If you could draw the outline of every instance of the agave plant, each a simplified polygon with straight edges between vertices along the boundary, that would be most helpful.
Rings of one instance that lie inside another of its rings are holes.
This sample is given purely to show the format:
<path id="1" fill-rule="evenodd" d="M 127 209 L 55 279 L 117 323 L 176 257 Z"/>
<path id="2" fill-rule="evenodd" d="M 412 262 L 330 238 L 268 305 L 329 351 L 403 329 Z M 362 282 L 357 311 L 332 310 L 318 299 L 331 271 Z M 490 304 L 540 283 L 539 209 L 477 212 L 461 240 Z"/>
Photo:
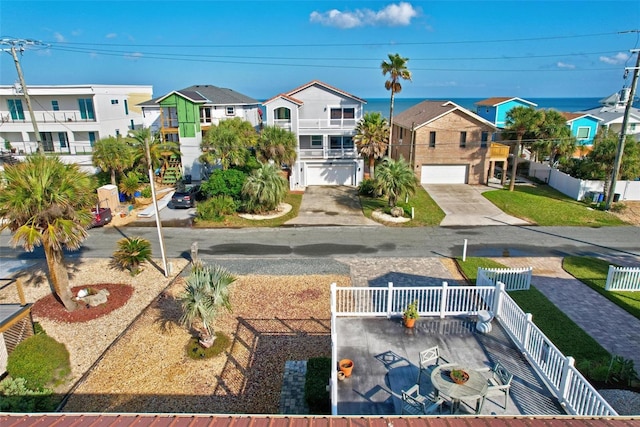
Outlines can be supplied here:
<path id="1" fill-rule="evenodd" d="M 124 238 L 118 241 L 118 250 L 113 254 L 114 262 L 120 268 L 128 270 L 133 277 L 141 272 L 141 265 L 151 260 L 152 253 L 151 248 L 151 243 L 146 239 L 139 237 L 135 237 L 131 238 Z"/>
<path id="2" fill-rule="evenodd" d="M 214 344 L 215 336 L 213 324 L 219 308 L 223 307 L 231 311 L 229 296 L 229 286 L 237 279 L 230 272 L 219 266 L 195 265 L 191 273 L 187 278 L 184 292 L 179 296 L 183 311 L 180 322 L 183 326 L 192 327 L 200 331 L 200 345 L 207 348 Z"/>

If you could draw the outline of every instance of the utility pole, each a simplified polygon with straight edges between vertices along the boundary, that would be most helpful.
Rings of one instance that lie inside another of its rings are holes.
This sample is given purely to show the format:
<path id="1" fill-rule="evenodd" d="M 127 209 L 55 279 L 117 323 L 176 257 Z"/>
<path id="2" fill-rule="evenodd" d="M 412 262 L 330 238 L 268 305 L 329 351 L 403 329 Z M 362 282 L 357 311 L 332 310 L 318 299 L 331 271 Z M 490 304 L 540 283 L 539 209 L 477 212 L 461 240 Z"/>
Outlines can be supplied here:
<path id="1" fill-rule="evenodd" d="M 626 73 L 630 70 L 634 70 L 634 74 L 631 85 L 630 92 L 626 105 L 619 140 L 618 146 L 614 163 L 613 171 L 605 205 L 605 210 L 609 210 L 614 197 L 614 193 L 619 173 L 623 154 L 626 135 L 626 131 L 633 102 L 640 70 L 640 49 L 634 49 L 630 52 L 636 54 L 637 58 L 635 67 L 624 68 Z"/>
<path id="2" fill-rule="evenodd" d="M 35 137 L 37 143 L 38 151 L 40 154 L 44 155 L 44 149 L 40 133 L 37 124 L 35 116 L 27 89 L 17 53 L 17 49 L 21 53 L 25 50 L 25 46 L 42 45 L 42 43 L 36 41 L 24 39 L 0 39 L 0 45 L 6 45 L 10 48 L 2 48 L 4 52 L 11 53 L 15 64 L 20 83 L 22 89 L 22 93 L 25 99 L 34 131 Z"/>
<path id="3" fill-rule="evenodd" d="M 165 277 L 168 277 L 170 273 L 168 267 L 162 229 L 162 224 L 160 219 L 158 206 L 154 182 L 155 182 L 149 147 L 149 137 L 145 136 L 144 140 L 145 148 L 145 153 L 148 165 L 148 174 L 150 182 L 150 186 L 152 191 L 152 197 L 154 209 L 161 253 L 163 264 L 163 268 Z"/>

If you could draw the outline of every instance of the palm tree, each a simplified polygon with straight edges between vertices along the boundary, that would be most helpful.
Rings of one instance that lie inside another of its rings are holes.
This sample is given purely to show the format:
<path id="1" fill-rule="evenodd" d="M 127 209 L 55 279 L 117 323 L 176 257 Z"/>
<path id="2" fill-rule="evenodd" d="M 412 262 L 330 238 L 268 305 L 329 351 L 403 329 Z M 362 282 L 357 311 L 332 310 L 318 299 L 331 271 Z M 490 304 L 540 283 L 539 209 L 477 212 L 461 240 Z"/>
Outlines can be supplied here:
<path id="1" fill-rule="evenodd" d="M 126 238 L 128 237 L 118 240 L 118 250 L 113 255 L 113 263 L 120 268 L 128 270 L 133 277 L 141 272 L 141 265 L 147 262 L 150 262 L 152 258 L 152 251 L 150 241 L 141 237 Z"/>
<path id="2" fill-rule="evenodd" d="M 237 279 L 231 273 L 219 266 L 213 267 L 196 265 L 187 279 L 184 291 L 179 297 L 183 311 L 180 321 L 182 325 L 199 329 L 200 335 L 200 344 L 206 348 L 210 347 L 215 339 L 213 323 L 221 306 L 230 311 L 231 307 L 229 296 L 229 286 Z"/>
<path id="3" fill-rule="evenodd" d="M 248 148 L 254 146 L 257 140 L 258 136 L 252 125 L 248 122 L 237 117 L 235 118 L 221 121 L 217 126 L 213 126 L 208 130 L 200 147 L 203 153 L 199 159 L 204 163 L 215 164 L 219 161 L 225 171 L 232 165 L 243 166 L 246 161 Z"/>
<path id="4" fill-rule="evenodd" d="M 516 134 L 517 142 L 514 153 L 509 191 L 514 191 L 517 167 L 518 159 L 520 152 L 523 136 L 527 133 L 536 134 L 543 118 L 542 113 L 532 107 L 517 106 L 508 111 L 506 115 L 506 131 Z"/>
<path id="5" fill-rule="evenodd" d="M 384 61 L 381 63 L 381 67 L 383 75 L 389 74 L 389 78 L 385 83 L 385 88 L 391 91 L 390 105 L 388 149 L 387 156 L 391 158 L 391 154 L 394 102 L 395 94 L 401 92 L 402 88 L 400 81 L 400 79 L 411 81 L 412 76 L 405 63 L 410 59 L 401 57 L 398 53 L 394 54 L 388 54 L 389 61 Z"/>
<path id="6" fill-rule="evenodd" d="M 13 232 L 12 243 L 14 247 L 20 244 L 26 251 L 33 251 L 36 246 L 43 246 L 48 268 L 49 278 L 54 295 L 62 302 L 67 310 L 71 311 L 78 307 L 73 298 L 69 283 L 69 279 L 64 260 L 64 250 L 77 250 L 87 235 L 86 229 L 92 221 L 90 208 L 96 204 L 95 184 L 91 176 L 81 171 L 77 164 L 65 164 L 56 156 L 30 155 L 24 162 L 13 165 L 5 165 L 5 186 L 0 193 L 0 218 L 4 218 L 4 222 L 0 225 L 0 231 L 6 228 Z"/>
<path id="7" fill-rule="evenodd" d="M 403 194 L 413 194 L 417 187 L 417 179 L 412 170 L 411 166 L 402 158 L 395 160 L 387 157 L 383 159 L 382 164 L 377 168 L 376 188 L 388 197 L 388 203 L 389 207 L 395 207 L 398 198 Z"/>
<path id="8" fill-rule="evenodd" d="M 97 141 L 93 148 L 92 161 L 93 165 L 105 171 L 109 171 L 111 175 L 111 185 L 117 185 L 116 177 L 116 173 L 122 173 L 133 166 L 134 162 L 134 153 L 130 145 L 122 138 L 110 136 Z"/>
<path id="9" fill-rule="evenodd" d="M 291 166 L 295 161 L 297 157 L 296 147 L 298 142 L 295 133 L 277 126 L 265 126 L 262 131 L 255 147 L 256 156 L 260 162 L 266 162 L 271 160 L 278 165 L 284 164 Z"/>
<path id="10" fill-rule="evenodd" d="M 358 123 L 356 127 L 356 133 L 354 141 L 359 150 L 360 154 L 368 158 L 370 175 L 370 179 L 375 179 L 375 161 L 383 157 L 387 148 L 389 133 L 387 121 L 379 112 L 365 113 L 363 118 Z"/>
<path id="11" fill-rule="evenodd" d="M 128 137 L 127 141 L 133 149 L 134 164 L 139 165 L 138 171 L 142 173 L 146 173 L 150 167 L 154 170 L 162 166 L 166 169 L 168 166 L 168 161 L 171 156 L 181 157 L 180 144 L 170 141 L 162 141 L 157 134 L 152 134 L 150 128 L 143 128 L 135 131 L 130 131 Z M 149 151 L 151 161 L 151 165 L 148 164 L 146 155 L 145 140 L 148 141 Z"/>
<path id="12" fill-rule="evenodd" d="M 280 203 L 284 200 L 287 192 L 287 181 L 280 175 L 279 170 L 274 164 L 263 164 L 260 168 L 255 170 L 247 179 L 243 185 L 242 196 L 246 200 L 245 205 L 247 211 L 253 213 L 268 212 L 276 209 Z"/>
<path id="13" fill-rule="evenodd" d="M 571 132 L 567 124 L 567 120 L 562 114 L 555 110 L 542 111 L 542 120 L 538 128 L 537 137 L 542 140 L 546 147 L 545 151 L 550 155 L 550 163 L 553 163 L 560 158 L 570 158 L 573 154 L 577 145 L 575 137 L 571 136 Z"/>

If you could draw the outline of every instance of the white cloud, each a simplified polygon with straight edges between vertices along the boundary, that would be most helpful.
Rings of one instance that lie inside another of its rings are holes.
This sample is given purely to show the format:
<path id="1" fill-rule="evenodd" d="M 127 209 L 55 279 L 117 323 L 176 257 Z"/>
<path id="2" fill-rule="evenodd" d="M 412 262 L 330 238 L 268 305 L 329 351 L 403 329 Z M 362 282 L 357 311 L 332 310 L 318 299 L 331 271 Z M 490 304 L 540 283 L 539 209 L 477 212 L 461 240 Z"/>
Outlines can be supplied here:
<path id="1" fill-rule="evenodd" d="M 133 53 L 127 54 L 126 53 L 124 57 L 127 59 L 134 60 L 136 60 L 144 56 L 143 55 L 143 54 L 139 52 L 135 52 Z"/>
<path id="2" fill-rule="evenodd" d="M 337 9 L 333 9 L 327 12 L 319 12 L 315 11 L 310 14 L 310 21 L 313 23 L 318 23 L 325 26 L 331 26 L 339 28 L 346 29 L 363 26 L 406 26 L 411 24 L 411 19 L 418 16 L 418 12 L 410 3 L 404 2 L 399 2 L 401 3 L 388 5 L 382 9 L 377 11 L 369 9 L 357 9 L 353 11 L 347 11 L 343 12 Z"/>
<path id="3" fill-rule="evenodd" d="M 64 36 L 60 33 L 58 32 L 54 32 L 53 36 L 57 42 L 64 42 L 66 41 Z"/>
<path id="4" fill-rule="evenodd" d="M 599 59 L 600 61 L 608 64 L 615 65 L 621 64 L 628 60 L 629 59 L 629 55 L 628 54 L 623 52 L 620 52 L 612 56 L 601 56 Z"/>
<path id="5" fill-rule="evenodd" d="M 570 64 L 562 62 L 557 62 L 556 66 L 559 68 L 571 69 L 575 69 L 575 65 L 574 64 Z"/>
<path id="6" fill-rule="evenodd" d="M 112 39 L 117 37 L 117 34 L 115 33 L 109 33 L 104 36 L 108 39 Z"/>

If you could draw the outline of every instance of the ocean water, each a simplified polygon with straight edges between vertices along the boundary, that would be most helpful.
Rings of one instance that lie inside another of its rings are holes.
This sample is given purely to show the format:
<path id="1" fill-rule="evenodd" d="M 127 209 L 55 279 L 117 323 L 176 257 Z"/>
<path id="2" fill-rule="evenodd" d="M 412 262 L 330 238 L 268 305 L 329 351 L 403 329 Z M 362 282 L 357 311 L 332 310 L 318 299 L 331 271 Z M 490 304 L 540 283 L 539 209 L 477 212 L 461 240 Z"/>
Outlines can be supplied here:
<path id="1" fill-rule="evenodd" d="M 526 98 L 526 100 L 535 103 L 539 109 L 547 109 L 552 108 L 562 112 L 577 112 L 593 108 L 600 106 L 599 101 L 602 97 L 595 98 Z M 388 120 L 390 98 L 368 98 L 364 108 L 364 112 L 381 112 Z M 421 102 L 431 98 L 396 98 L 394 101 L 394 116 L 399 113 Z M 431 100 L 449 100 L 473 112 L 476 111 L 475 103 L 487 98 L 452 98 L 446 99 L 440 98 Z"/>

